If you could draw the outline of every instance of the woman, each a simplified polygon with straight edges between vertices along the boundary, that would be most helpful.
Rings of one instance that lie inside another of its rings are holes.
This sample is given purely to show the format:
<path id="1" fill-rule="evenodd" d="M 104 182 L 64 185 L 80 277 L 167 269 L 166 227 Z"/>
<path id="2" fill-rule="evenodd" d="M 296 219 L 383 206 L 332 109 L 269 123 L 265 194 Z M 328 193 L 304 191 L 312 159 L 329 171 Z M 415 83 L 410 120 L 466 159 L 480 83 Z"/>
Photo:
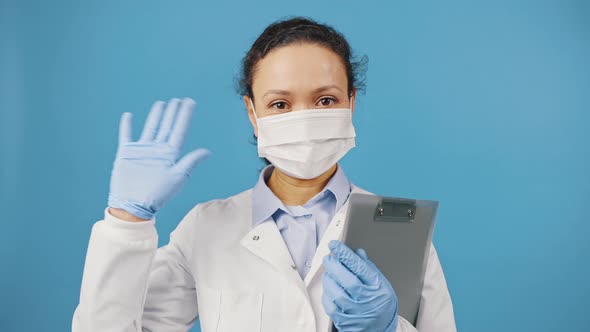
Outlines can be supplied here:
<path id="1" fill-rule="evenodd" d="M 294 18 L 270 24 L 255 42 L 243 61 L 241 92 L 257 141 L 259 155 L 270 162 L 253 188 L 226 199 L 197 204 L 171 234 L 169 244 L 158 249 L 154 215 L 179 189 L 195 166 L 210 153 L 200 148 L 177 160 L 195 103 L 189 99 L 154 103 L 139 141 L 131 142 L 131 114 L 124 113 L 121 120 L 119 146 L 113 169 L 105 218 L 93 226 L 84 270 L 80 300 L 73 319 L 73 331 L 187 331 L 199 317 L 202 331 L 328 331 L 333 323 L 339 331 L 406 331 L 437 332 L 456 331 L 453 311 L 444 276 L 434 248 L 430 251 L 418 320 L 415 327 L 398 315 L 395 291 L 362 249 L 353 251 L 340 241 L 342 218 L 350 192 L 366 192 L 349 182 L 338 161 L 355 144 L 352 117 L 358 82 L 358 63 L 353 62 L 348 42 L 335 29 L 304 18 Z"/>

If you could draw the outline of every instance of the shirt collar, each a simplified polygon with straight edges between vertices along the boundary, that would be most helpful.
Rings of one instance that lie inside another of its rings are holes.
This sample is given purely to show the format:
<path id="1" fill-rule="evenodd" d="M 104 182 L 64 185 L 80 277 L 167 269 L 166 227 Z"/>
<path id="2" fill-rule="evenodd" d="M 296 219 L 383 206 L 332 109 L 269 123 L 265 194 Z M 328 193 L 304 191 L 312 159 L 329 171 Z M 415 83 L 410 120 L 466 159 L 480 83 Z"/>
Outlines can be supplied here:
<path id="1" fill-rule="evenodd" d="M 289 211 L 276 195 L 270 189 L 266 183 L 274 168 L 274 165 L 267 165 L 261 172 L 258 181 L 253 189 L 252 198 L 252 222 L 254 226 L 266 220 L 274 214 L 279 209 L 285 211 Z M 305 205 L 313 204 L 327 191 L 331 193 L 336 200 L 335 212 L 341 207 L 347 199 L 351 191 L 351 185 L 341 166 L 338 164 L 336 172 L 328 182 L 322 191 L 308 201 Z"/>

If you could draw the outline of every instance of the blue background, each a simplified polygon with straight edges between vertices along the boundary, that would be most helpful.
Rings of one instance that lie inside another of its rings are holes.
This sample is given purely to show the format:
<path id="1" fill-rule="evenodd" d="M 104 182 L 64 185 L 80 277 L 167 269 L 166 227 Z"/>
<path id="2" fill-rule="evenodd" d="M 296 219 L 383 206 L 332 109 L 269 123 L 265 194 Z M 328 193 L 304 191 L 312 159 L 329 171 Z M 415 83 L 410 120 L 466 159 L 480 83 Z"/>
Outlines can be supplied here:
<path id="1" fill-rule="evenodd" d="M 367 93 L 359 98 L 354 118 L 358 136 L 357 145 L 341 162 L 350 178 L 358 185 L 376 193 L 439 200 L 441 204 L 434 238 L 447 278 L 460 331 L 588 331 L 590 299 L 589 267 L 590 141 L 590 2 L 586 1 L 338 1 L 241 2 L 165 1 L 1 1 L 0 15 L 1 204 L 0 259 L 0 331 L 68 331 L 78 298 L 86 247 L 92 224 L 101 218 L 106 202 L 110 172 L 116 148 L 119 114 L 133 111 L 136 136 L 153 100 L 189 96 L 197 100 L 199 106 L 185 148 L 209 147 L 215 154 L 199 168 L 180 194 L 160 212 L 157 227 L 162 245 L 184 214 L 196 203 L 237 193 L 252 186 L 262 165 L 251 142 L 251 128 L 234 83 L 242 56 L 266 25 L 286 15 L 306 15 L 333 25 L 345 34 L 358 54 L 370 56 Z"/>

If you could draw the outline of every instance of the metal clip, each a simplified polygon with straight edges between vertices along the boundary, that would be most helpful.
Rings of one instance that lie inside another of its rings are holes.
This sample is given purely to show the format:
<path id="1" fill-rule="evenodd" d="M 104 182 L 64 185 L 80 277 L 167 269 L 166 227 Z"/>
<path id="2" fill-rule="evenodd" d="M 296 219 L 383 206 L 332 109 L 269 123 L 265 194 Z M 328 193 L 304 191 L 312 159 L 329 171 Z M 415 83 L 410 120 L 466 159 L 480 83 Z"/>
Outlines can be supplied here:
<path id="1" fill-rule="evenodd" d="M 381 202 L 378 203 L 375 210 L 374 219 L 376 221 L 408 222 L 413 222 L 414 220 L 416 208 L 416 200 L 397 198 L 383 198 Z"/>

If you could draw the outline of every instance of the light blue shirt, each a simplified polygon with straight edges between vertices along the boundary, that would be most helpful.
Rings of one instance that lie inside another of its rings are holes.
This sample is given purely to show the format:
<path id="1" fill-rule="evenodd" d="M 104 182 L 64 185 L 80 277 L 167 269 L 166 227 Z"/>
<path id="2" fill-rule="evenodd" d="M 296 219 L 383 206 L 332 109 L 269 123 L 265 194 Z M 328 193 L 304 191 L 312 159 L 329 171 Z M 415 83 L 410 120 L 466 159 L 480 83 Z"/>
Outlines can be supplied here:
<path id="1" fill-rule="evenodd" d="M 312 259 L 323 234 L 336 212 L 346 201 L 351 191 L 351 184 L 339 164 L 337 170 L 323 190 L 310 199 L 304 206 L 286 206 L 280 200 L 270 189 L 266 183 L 274 168 L 271 164 L 262 170 L 258 181 L 253 189 L 252 198 L 252 215 L 253 227 L 263 222 L 275 222 L 288 249 L 295 265 L 302 279 L 304 279 L 311 266 Z"/>

